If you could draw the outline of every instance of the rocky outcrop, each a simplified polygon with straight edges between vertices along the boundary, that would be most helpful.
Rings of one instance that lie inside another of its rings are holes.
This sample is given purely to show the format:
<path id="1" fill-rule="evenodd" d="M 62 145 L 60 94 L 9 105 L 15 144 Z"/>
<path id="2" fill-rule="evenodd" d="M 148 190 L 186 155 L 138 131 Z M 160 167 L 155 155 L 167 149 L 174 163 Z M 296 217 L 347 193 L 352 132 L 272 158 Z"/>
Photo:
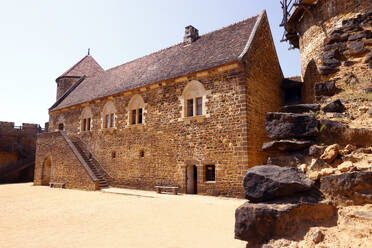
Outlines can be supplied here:
<path id="1" fill-rule="evenodd" d="M 238 208 L 235 213 L 235 238 L 246 241 L 248 241 L 249 245 L 251 246 L 265 242 L 276 237 L 281 238 L 292 234 L 298 231 L 299 227 L 303 228 L 318 225 L 335 218 L 337 212 L 335 207 L 325 202 L 317 202 L 305 200 L 295 203 L 285 203 L 287 202 L 269 204 L 261 203 L 251 203 L 247 202 Z"/>
<path id="2" fill-rule="evenodd" d="M 263 144 L 262 149 L 265 151 L 273 152 L 280 151 L 294 151 L 303 149 L 308 147 L 312 144 L 311 143 L 310 141 L 304 141 L 286 140 L 278 140 L 280 141 L 276 141 L 268 142 Z"/>
<path id="3" fill-rule="evenodd" d="M 267 133 L 270 138 L 279 139 L 295 138 L 306 137 L 313 137 L 317 135 L 317 131 L 318 123 L 317 119 L 311 114 L 298 114 L 288 113 L 272 112 L 268 112 L 266 120 L 266 129 Z"/>
<path id="4" fill-rule="evenodd" d="M 364 128 L 350 128 L 346 125 L 339 122 L 325 119 L 320 119 L 320 127 L 324 126 L 321 133 L 319 138 L 322 142 L 327 143 L 336 143 L 340 145 L 345 145 L 349 144 L 362 147 L 369 146 L 371 145 L 372 135 L 372 130 Z"/>
<path id="5" fill-rule="evenodd" d="M 289 153 L 280 153 L 272 155 L 268 157 L 267 164 L 277 165 L 283 167 L 297 167 L 297 165 L 305 162 L 306 158 L 307 157 L 299 152 L 291 152 Z"/>
<path id="6" fill-rule="evenodd" d="M 359 204 L 372 203 L 372 171 L 358 171 L 356 172 L 352 172 L 335 175 L 325 176 L 320 179 L 320 189 L 323 194 L 337 203 L 342 205 L 345 204 Z"/>
<path id="7" fill-rule="evenodd" d="M 372 32 L 366 27 L 371 25 L 370 23 L 371 17 L 369 13 L 366 13 L 355 18 L 351 18 L 343 21 L 342 26 L 331 30 L 324 41 L 325 46 L 322 53 L 322 66 L 320 66 L 319 70 L 322 75 L 329 75 L 338 72 L 342 60 L 345 66 L 350 66 L 352 62 L 348 60 L 355 57 L 363 56 L 370 51 L 366 46 L 369 44 L 369 40 L 372 36 Z"/>
<path id="8" fill-rule="evenodd" d="M 280 167 L 275 165 L 262 165 L 260 166 L 256 166 L 248 170 L 244 178 L 244 183 L 245 194 L 246 198 L 253 202 L 261 202 L 279 198 L 287 196 L 291 196 L 295 195 L 300 192 L 309 191 L 312 186 L 312 181 L 308 179 L 305 175 L 297 170 L 297 168 Z"/>

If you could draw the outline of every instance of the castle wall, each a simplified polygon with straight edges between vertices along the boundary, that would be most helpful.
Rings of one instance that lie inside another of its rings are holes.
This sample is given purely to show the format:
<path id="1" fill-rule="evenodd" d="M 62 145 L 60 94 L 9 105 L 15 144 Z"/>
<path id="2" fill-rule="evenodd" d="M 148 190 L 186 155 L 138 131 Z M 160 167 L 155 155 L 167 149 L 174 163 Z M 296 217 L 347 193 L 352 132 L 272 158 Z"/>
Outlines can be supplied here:
<path id="1" fill-rule="evenodd" d="M 352 61 L 348 63 L 343 62 L 336 73 L 321 75 L 319 69 L 323 65 L 322 60 L 326 43 L 332 38 L 330 32 L 334 29 L 342 26 L 342 21 L 356 16 L 361 13 L 366 13 L 372 10 L 372 6 L 370 0 L 320 0 L 316 5 L 305 11 L 304 17 L 297 26 L 300 36 L 299 47 L 300 45 L 301 62 L 302 74 L 305 83 L 304 90 L 304 102 L 310 102 L 314 101 L 313 90 L 314 83 L 318 81 L 334 79 L 341 81 L 346 77 L 352 74 L 356 75 L 360 81 L 370 82 L 372 79 L 372 72 L 368 68 L 368 64 L 364 62 L 364 57 L 367 53 L 349 56 L 347 53 L 345 60 Z M 360 39 L 365 43 L 367 48 L 371 49 L 371 42 L 365 41 L 369 38 Z M 371 24 L 361 27 L 365 30 L 372 30 Z M 350 42 L 345 41 L 346 49 L 348 49 Z M 350 31 L 350 35 L 355 34 L 355 32 Z"/>
<path id="2" fill-rule="evenodd" d="M 49 185 L 49 182 L 64 183 L 66 188 L 76 188 L 90 190 L 96 190 L 96 185 L 89 176 L 63 137 L 60 132 L 52 132 L 50 133 L 43 133 L 38 135 L 37 144 L 37 154 L 35 163 L 34 180 L 34 185 Z"/>
<path id="3" fill-rule="evenodd" d="M 14 122 L 0 122 L 0 181 L 16 181 L 33 180 L 33 166 L 29 171 L 27 168 L 21 171 L 17 171 L 13 173 L 10 172 L 17 169 L 16 167 L 29 162 L 33 160 L 35 156 L 36 144 L 36 137 L 39 130 L 39 125 L 33 124 L 23 123 L 22 126 L 16 127 L 14 126 Z M 5 172 L 7 176 L 1 176 L 5 174 Z"/>

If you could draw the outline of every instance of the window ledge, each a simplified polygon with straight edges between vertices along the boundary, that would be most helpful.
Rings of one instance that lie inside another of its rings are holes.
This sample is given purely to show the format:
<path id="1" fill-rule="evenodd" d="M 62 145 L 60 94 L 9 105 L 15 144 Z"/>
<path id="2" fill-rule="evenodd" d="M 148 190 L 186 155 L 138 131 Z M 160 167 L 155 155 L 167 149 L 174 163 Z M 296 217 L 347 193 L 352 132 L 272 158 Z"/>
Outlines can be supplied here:
<path id="1" fill-rule="evenodd" d="M 184 121 L 188 123 L 191 121 L 203 122 L 205 118 L 209 117 L 205 115 L 199 115 L 197 116 L 185 117 L 181 118 L 181 121 Z"/>
<path id="2" fill-rule="evenodd" d="M 217 182 L 215 181 L 205 181 L 206 184 L 215 184 Z"/>
<path id="3" fill-rule="evenodd" d="M 140 124 L 134 124 L 126 125 L 125 128 L 143 128 L 144 124 L 142 123 Z"/>

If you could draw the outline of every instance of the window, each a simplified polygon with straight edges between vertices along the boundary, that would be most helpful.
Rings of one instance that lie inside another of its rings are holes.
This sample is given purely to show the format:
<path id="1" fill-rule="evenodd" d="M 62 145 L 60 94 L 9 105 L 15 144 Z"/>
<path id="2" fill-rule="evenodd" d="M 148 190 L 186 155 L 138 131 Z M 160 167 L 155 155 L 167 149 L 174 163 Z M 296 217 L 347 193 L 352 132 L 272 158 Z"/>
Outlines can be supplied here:
<path id="1" fill-rule="evenodd" d="M 202 97 L 197 97 L 199 98 L 188 99 L 187 102 L 187 117 L 198 116 L 199 116 L 203 115 L 202 106 Z"/>
<path id="2" fill-rule="evenodd" d="M 114 114 L 111 114 L 110 117 L 110 128 L 114 127 Z"/>
<path id="3" fill-rule="evenodd" d="M 144 150 L 141 150 L 140 153 L 140 157 L 142 157 L 143 158 L 145 154 Z"/>
<path id="4" fill-rule="evenodd" d="M 103 128 L 107 129 L 110 128 L 114 128 L 115 126 L 115 117 L 116 109 L 112 101 L 108 101 L 104 106 L 103 111 Z"/>
<path id="5" fill-rule="evenodd" d="M 116 152 L 114 151 L 112 151 L 111 155 L 112 159 L 116 158 Z"/>
<path id="6" fill-rule="evenodd" d="M 63 131 L 64 129 L 64 125 L 65 124 L 62 123 L 58 124 L 58 130 L 59 130 Z"/>
<path id="7" fill-rule="evenodd" d="M 188 99 L 187 102 L 187 116 L 190 117 L 194 115 L 193 112 L 193 107 L 194 109 L 193 104 L 193 99 Z"/>
<path id="8" fill-rule="evenodd" d="M 215 181 L 215 165 L 206 165 L 205 168 L 205 181 Z"/>
<path id="9" fill-rule="evenodd" d="M 136 94 L 131 99 L 128 105 L 129 115 L 129 121 L 130 125 L 143 124 L 144 122 L 144 110 L 145 104 L 143 99 L 140 95 Z"/>
<path id="10" fill-rule="evenodd" d="M 92 116 L 93 116 L 90 108 L 88 107 L 87 107 L 83 109 L 81 116 L 81 131 L 90 131 L 91 129 L 92 120 Z"/>
<path id="11" fill-rule="evenodd" d="M 186 86 L 181 97 L 180 98 L 182 105 L 182 113 L 183 111 L 182 117 L 187 117 L 202 116 L 206 114 L 205 106 L 206 96 L 209 93 L 205 90 L 203 85 L 199 82 L 194 80 L 194 81 L 189 82 Z"/>
<path id="12" fill-rule="evenodd" d="M 87 121 L 87 130 L 90 131 L 91 129 L 91 118 L 88 118 Z"/>
<path id="13" fill-rule="evenodd" d="M 202 97 L 199 97 L 195 99 L 196 101 L 196 115 L 202 115 Z"/>

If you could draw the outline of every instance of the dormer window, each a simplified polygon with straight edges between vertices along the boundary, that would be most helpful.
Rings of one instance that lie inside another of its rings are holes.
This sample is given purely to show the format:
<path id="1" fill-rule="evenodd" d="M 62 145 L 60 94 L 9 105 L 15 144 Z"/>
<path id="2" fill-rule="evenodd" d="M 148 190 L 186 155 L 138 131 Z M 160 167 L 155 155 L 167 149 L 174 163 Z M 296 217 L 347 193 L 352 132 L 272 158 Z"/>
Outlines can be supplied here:
<path id="1" fill-rule="evenodd" d="M 132 97 L 128 105 L 128 109 L 129 111 L 128 116 L 129 114 L 129 124 L 132 125 L 143 124 L 144 122 L 144 110 L 145 104 L 143 98 L 139 95 L 137 94 Z"/>
<path id="2" fill-rule="evenodd" d="M 115 127 L 115 117 L 116 109 L 112 101 L 108 101 L 105 105 L 103 111 L 103 127 L 104 129 L 113 128 Z"/>
<path id="3" fill-rule="evenodd" d="M 92 119 L 93 115 L 91 109 L 88 107 L 87 107 L 83 109 L 81 116 L 81 131 L 90 131 L 91 129 L 92 123 Z"/>
<path id="4" fill-rule="evenodd" d="M 182 107 L 183 116 L 181 117 L 187 117 L 202 116 L 206 115 L 205 104 L 207 92 L 204 87 L 200 82 L 196 81 L 191 81 L 191 82 L 187 84 L 180 99 L 183 104 L 183 109 Z"/>

